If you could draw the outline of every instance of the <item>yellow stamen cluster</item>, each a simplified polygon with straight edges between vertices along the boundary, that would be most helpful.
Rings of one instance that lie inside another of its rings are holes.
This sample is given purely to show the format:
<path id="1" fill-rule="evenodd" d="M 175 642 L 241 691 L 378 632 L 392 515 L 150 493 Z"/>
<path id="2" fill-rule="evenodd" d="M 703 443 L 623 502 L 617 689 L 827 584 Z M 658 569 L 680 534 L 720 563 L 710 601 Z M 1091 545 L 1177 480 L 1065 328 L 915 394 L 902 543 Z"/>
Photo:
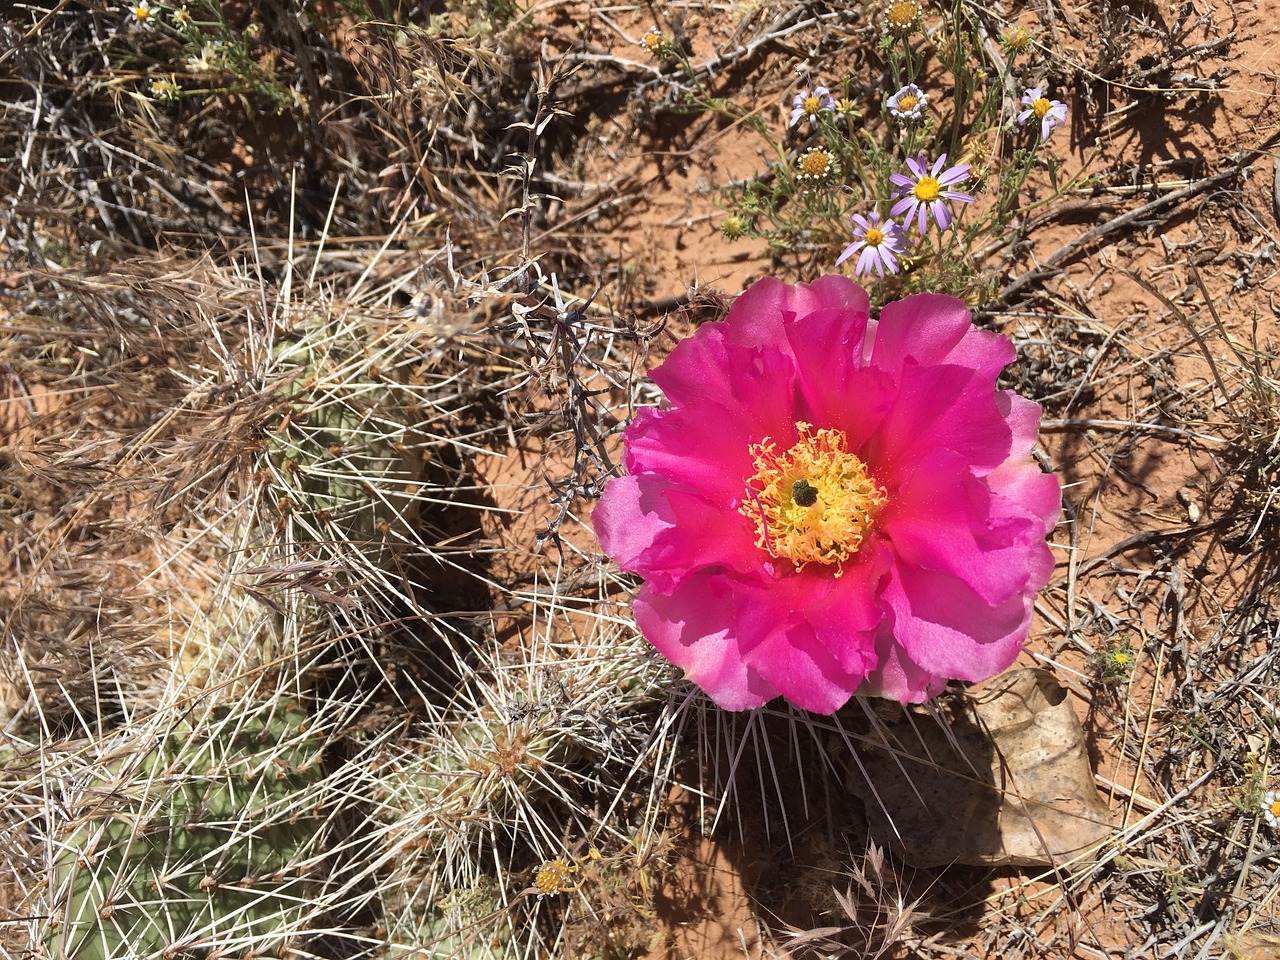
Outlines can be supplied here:
<path id="1" fill-rule="evenodd" d="M 738 510 L 756 525 L 756 545 L 774 557 L 790 559 L 799 570 L 810 563 L 837 565 L 835 576 L 841 576 L 840 564 L 857 553 L 876 515 L 888 499 L 885 491 L 868 473 L 865 463 L 847 450 L 847 438 L 841 430 L 815 429 L 810 424 L 798 422 L 799 440 L 782 454 L 770 438 L 750 447 L 755 473 L 747 482 L 747 494 Z"/>
<path id="2" fill-rule="evenodd" d="M 820 98 L 814 95 L 809 95 L 803 101 L 803 109 L 806 114 L 815 115 L 819 112 L 822 106 L 822 102 Z"/>
<path id="3" fill-rule="evenodd" d="M 907 94 L 899 98 L 897 104 L 898 110 L 903 113 L 908 113 L 914 110 L 919 102 L 917 97 Z"/>
<path id="4" fill-rule="evenodd" d="M 1053 106 L 1049 98 L 1041 97 L 1032 102 L 1032 110 L 1036 118 L 1043 120 Z"/>
<path id="5" fill-rule="evenodd" d="M 545 862 L 536 873 L 534 884 L 540 896 L 561 894 L 575 889 L 572 879 L 572 875 L 577 869 L 560 858 Z"/>
<path id="6" fill-rule="evenodd" d="M 833 176 L 836 170 L 836 163 L 832 154 L 821 148 L 812 148 L 800 157 L 797 165 L 798 169 L 798 178 L 806 180 L 824 180 Z"/>
<path id="7" fill-rule="evenodd" d="M 863 238 L 867 246 L 874 248 L 878 247 L 885 241 L 885 236 L 882 230 L 877 227 L 871 227 L 867 229 Z"/>
<path id="8" fill-rule="evenodd" d="M 912 189 L 914 195 L 920 202 L 931 202 L 938 199 L 940 192 L 940 184 L 938 180 L 931 176 L 923 176 L 919 180 Z"/>
<path id="9" fill-rule="evenodd" d="M 1268 808 L 1268 811 L 1272 817 L 1280 818 L 1280 797 L 1271 802 Z"/>
<path id="10" fill-rule="evenodd" d="M 911 0 L 897 0 L 888 9 L 886 13 L 886 26 L 892 32 L 900 34 L 907 34 L 918 28 L 923 18 L 923 11 L 919 4 Z"/>
<path id="11" fill-rule="evenodd" d="M 656 56 L 665 56 L 669 50 L 670 40 L 666 35 L 654 29 L 650 29 L 642 38 L 641 43 L 650 53 Z"/>

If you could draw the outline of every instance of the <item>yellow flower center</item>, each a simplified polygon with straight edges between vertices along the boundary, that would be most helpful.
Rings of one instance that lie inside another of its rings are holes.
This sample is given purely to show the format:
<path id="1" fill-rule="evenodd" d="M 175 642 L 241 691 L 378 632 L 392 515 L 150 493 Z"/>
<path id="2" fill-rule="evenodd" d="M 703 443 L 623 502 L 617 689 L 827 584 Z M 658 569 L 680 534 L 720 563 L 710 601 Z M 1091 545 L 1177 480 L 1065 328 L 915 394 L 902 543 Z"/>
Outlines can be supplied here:
<path id="1" fill-rule="evenodd" d="M 1043 119 L 1050 110 L 1052 105 L 1050 100 L 1044 97 L 1040 97 L 1033 102 L 1032 106 L 1032 110 L 1037 119 Z"/>
<path id="2" fill-rule="evenodd" d="M 807 177 L 819 178 L 826 176 L 832 166 L 832 157 L 823 150 L 812 150 L 801 157 L 800 166 L 802 174 Z"/>
<path id="3" fill-rule="evenodd" d="M 931 202 L 937 199 L 940 192 L 940 185 L 938 180 L 931 176 L 924 176 L 917 182 L 913 188 L 913 193 L 916 198 L 923 202 Z"/>
<path id="4" fill-rule="evenodd" d="M 816 114 L 820 109 L 822 104 L 820 98 L 814 95 L 808 95 L 803 102 L 803 108 L 805 113 L 810 114 Z"/>
<path id="5" fill-rule="evenodd" d="M 134 8 L 133 13 L 135 17 L 138 21 L 145 21 L 151 16 L 151 12 L 149 8 L 140 5 Z"/>
<path id="6" fill-rule="evenodd" d="M 814 430 L 810 424 L 797 422 L 799 440 L 785 453 L 777 453 L 775 442 L 769 438 L 750 447 L 755 473 L 747 482 L 747 495 L 738 511 L 756 524 L 756 545 L 774 557 L 791 559 L 798 570 L 810 563 L 839 565 L 858 551 L 873 520 L 888 498 L 885 491 L 868 473 L 865 463 L 846 449 L 847 439 L 842 431 L 827 429 Z M 834 576 L 839 577 L 843 571 L 837 566 Z"/>
<path id="7" fill-rule="evenodd" d="M 910 112 L 914 110 L 919 102 L 915 96 L 908 94 L 899 98 L 898 103 L 898 110 L 901 112 Z"/>
<path id="8" fill-rule="evenodd" d="M 885 238 L 883 231 L 876 227 L 871 227 L 866 231 L 864 239 L 866 244 L 871 247 L 877 247 L 882 244 Z"/>
<path id="9" fill-rule="evenodd" d="M 1278 818 L 1280 818 L 1280 798 L 1277 798 L 1270 803 L 1268 810 L 1271 816 Z"/>
<path id="10" fill-rule="evenodd" d="M 920 15 L 920 7 L 914 2 L 907 0 L 900 0 L 890 6 L 887 12 L 887 19 L 890 25 L 897 29 L 906 29 L 912 27 Z"/>
<path id="11" fill-rule="evenodd" d="M 647 32 L 643 39 L 643 44 L 652 52 L 656 52 L 660 47 L 662 43 L 662 36 L 655 32 Z"/>
<path id="12" fill-rule="evenodd" d="M 558 858 L 543 864 L 536 874 L 534 884 L 540 895 L 555 895 L 574 889 L 572 881 L 572 874 L 577 870 L 562 859 Z"/>

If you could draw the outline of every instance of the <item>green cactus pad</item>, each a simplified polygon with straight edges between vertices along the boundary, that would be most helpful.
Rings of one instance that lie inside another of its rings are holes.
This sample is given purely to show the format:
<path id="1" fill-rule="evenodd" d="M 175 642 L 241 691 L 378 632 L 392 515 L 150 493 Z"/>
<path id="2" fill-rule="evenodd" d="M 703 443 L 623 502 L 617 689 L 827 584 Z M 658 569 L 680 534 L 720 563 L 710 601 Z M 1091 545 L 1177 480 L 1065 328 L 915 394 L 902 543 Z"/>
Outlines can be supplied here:
<path id="1" fill-rule="evenodd" d="M 278 482 L 277 502 L 290 504 L 320 536 L 335 536 L 377 554 L 386 541 L 401 538 L 412 519 L 418 473 L 407 440 L 408 405 L 414 404 L 413 390 L 395 378 L 394 371 L 382 372 L 366 330 L 316 316 L 306 321 L 292 338 L 277 345 L 276 352 L 283 380 L 279 395 L 284 402 L 267 435 Z"/>
<path id="2" fill-rule="evenodd" d="M 320 778 L 320 743 L 308 734 L 304 712 L 294 703 L 273 702 L 220 713 L 199 723 L 179 723 L 147 753 L 105 762 L 79 799 L 82 815 L 71 823 L 59 857 L 57 877 L 62 924 L 51 925 L 50 954 L 75 960 L 127 960 L 165 957 L 268 955 L 303 927 L 309 904 L 306 887 L 318 864 L 315 852 L 318 823 L 309 788 Z"/>

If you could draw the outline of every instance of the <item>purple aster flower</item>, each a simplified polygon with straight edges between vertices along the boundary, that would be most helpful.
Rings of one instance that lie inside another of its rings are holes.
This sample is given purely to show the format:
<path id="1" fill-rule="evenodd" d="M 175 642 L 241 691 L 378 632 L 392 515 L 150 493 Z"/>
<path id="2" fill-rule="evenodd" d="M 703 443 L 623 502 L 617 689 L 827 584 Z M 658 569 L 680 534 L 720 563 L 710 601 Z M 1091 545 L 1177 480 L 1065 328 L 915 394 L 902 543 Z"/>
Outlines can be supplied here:
<path id="1" fill-rule="evenodd" d="M 1017 115 L 1016 122 L 1020 125 L 1025 125 L 1032 116 L 1041 122 L 1041 142 L 1046 141 L 1054 127 L 1065 123 L 1068 109 L 1066 104 L 1057 100 L 1052 100 L 1042 95 L 1042 88 L 1035 87 L 1025 90 L 1021 103 L 1026 109 Z"/>
<path id="2" fill-rule="evenodd" d="M 855 241 L 844 250 L 836 262 L 837 266 L 861 250 L 855 268 L 855 275 L 860 277 L 870 273 L 873 267 L 880 278 L 887 272 L 897 274 L 898 268 L 897 256 L 903 254 L 907 242 L 900 228 L 891 218 L 881 225 L 878 213 L 873 211 L 865 217 L 855 213 L 852 218 L 855 225 L 853 233 Z"/>
<path id="3" fill-rule="evenodd" d="M 926 96 L 916 84 L 908 84 L 900 89 L 889 98 L 887 104 L 890 114 L 900 120 L 910 122 L 919 120 L 923 115 L 923 109 L 928 100 Z"/>
<path id="4" fill-rule="evenodd" d="M 790 116 L 789 126 L 795 126 L 801 118 L 807 116 L 814 130 L 818 125 L 818 113 L 823 112 L 835 112 L 835 103 L 828 88 L 819 85 L 811 90 L 806 89 L 795 95 L 793 99 L 793 109 Z"/>
<path id="5" fill-rule="evenodd" d="M 932 215 L 940 230 L 946 231 L 952 219 L 944 200 L 972 204 L 974 196 L 947 188 L 968 178 L 970 168 L 969 164 L 959 164 L 944 170 L 947 156 L 944 152 L 930 167 L 923 152 L 915 159 L 906 159 L 910 174 L 895 173 L 889 178 L 892 184 L 901 188 L 898 200 L 890 210 L 891 217 L 904 214 L 904 225 L 915 219 L 918 232 L 922 235 L 926 232 L 927 214 Z"/>

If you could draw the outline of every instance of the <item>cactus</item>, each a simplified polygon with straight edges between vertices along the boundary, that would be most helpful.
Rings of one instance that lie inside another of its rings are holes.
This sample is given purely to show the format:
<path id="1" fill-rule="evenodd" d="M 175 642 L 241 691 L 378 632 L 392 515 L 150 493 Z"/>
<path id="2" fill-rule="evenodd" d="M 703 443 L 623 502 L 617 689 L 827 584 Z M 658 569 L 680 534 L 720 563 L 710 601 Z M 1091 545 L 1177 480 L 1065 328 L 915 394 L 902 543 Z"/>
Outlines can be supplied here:
<path id="1" fill-rule="evenodd" d="M 304 712 L 296 703 L 276 700 L 223 708 L 194 722 L 185 718 L 153 733 L 150 751 L 138 751 L 138 730 L 127 731 L 104 746 L 99 762 L 66 779 L 68 818 L 55 869 L 55 919 L 46 938 L 51 955 L 79 960 L 120 960 L 187 955 L 243 955 L 275 949 L 303 928 L 310 910 L 307 890 L 316 859 L 318 816 L 311 788 L 318 780 L 321 742 L 309 732 Z"/>
<path id="2" fill-rule="evenodd" d="M 485 877 L 471 887 L 456 889 L 423 912 L 415 911 L 416 898 L 411 887 L 387 888 L 383 904 L 386 946 L 382 955 L 388 960 L 419 960 L 425 956 L 446 957 L 466 957 L 470 960 L 495 960 L 507 956 L 512 945 L 511 928 L 497 919 L 506 916 L 502 893 L 494 877 Z"/>
<path id="3" fill-rule="evenodd" d="M 385 563 L 387 546 L 405 538 L 413 519 L 420 465 L 411 452 L 408 425 L 420 400 L 415 388 L 399 380 L 404 344 L 395 338 L 380 344 L 368 336 L 368 324 L 359 317 L 342 321 L 317 312 L 276 345 L 272 374 L 280 379 L 276 416 L 266 426 L 272 484 L 278 513 L 295 517 L 303 538 L 344 547 L 351 543 L 377 566 Z"/>
<path id="4" fill-rule="evenodd" d="M 374 820 L 383 824 L 384 870 L 378 881 L 387 940 L 386 958 L 402 957 L 409 946 L 431 951 L 430 956 L 515 957 L 549 931 L 547 925 L 582 898 L 551 896 L 537 884 L 538 868 L 554 860 L 570 863 L 587 846 L 613 849 L 654 832 L 660 813 L 652 799 L 652 721 L 660 702 L 659 671 L 618 636 L 594 646 L 585 640 L 568 649 L 535 642 L 518 650 L 524 657 L 513 663 L 514 651 L 492 641 L 477 648 L 476 671 L 451 716 L 379 745 L 360 766 L 368 771 L 367 794 L 375 798 Z"/>

